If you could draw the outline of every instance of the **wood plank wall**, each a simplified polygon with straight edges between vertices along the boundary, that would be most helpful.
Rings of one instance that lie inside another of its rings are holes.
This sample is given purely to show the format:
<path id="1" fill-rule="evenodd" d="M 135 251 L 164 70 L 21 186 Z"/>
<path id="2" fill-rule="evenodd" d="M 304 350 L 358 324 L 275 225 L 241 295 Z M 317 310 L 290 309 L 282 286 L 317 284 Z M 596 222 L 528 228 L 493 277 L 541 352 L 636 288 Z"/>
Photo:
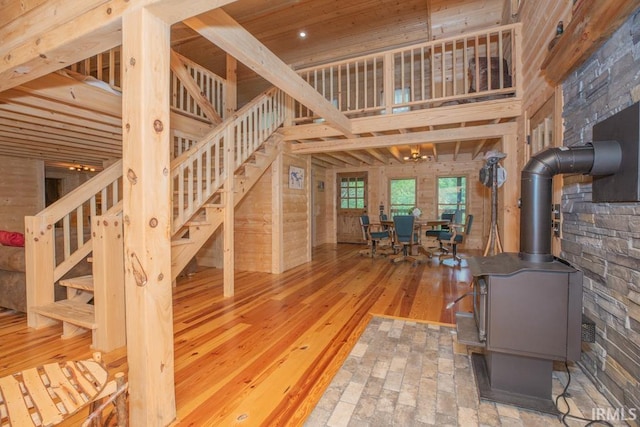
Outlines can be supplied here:
<path id="1" fill-rule="evenodd" d="M 272 272 L 272 223 L 273 219 L 271 206 L 272 200 L 272 168 L 270 167 L 235 209 L 235 239 L 234 243 L 235 253 L 235 267 L 240 270 L 264 272 Z"/>
<path id="2" fill-rule="evenodd" d="M 523 115 L 517 120 L 518 126 L 518 131 L 517 162 L 517 170 L 522 170 L 531 155 L 531 146 L 526 143 L 530 131 L 529 120 L 553 96 L 556 89 L 547 82 L 540 68 L 542 63 L 548 52 L 548 44 L 555 36 L 559 20 L 566 26 L 570 19 L 573 0 L 540 0 L 535 2 L 529 1 L 520 2 L 519 10 L 513 11 L 506 7 L 503 19 L 509 19 L 506 23 L 514 20 L 522 23 L 522 49 Z M 562 126 L 561 108 L 556 108 L 554 120 L 555 124 L 554 134 L 560 138 Z M 557 177 L 554 181 L 554 188 L 560 188 L 562 177 Z M 562 145 L 562 140 L 557 140 L 553 145 Z M 558 196 L 554 196 L 554 203 L 559 202 Z M 557 248 L 558 242 L 555 238 L 553 245 Z M 562 102 L 556 99 L 556 103 Z"/>
<path id="3" fill-rule="evenodd" d="M 397 164 L 380 167 L 368 167 L 339 169 L 341 173 L 368 171 L 368 196 L 367 205 L 371 216 L 377 219 L 378 211 L 378 204 L 383 201 L 388 210 L 389 190 L 389 179 L 417 177 L 417 202 L 423 213 L 423 218 L 432 218 L 436 216 L 437 191 L 436 186 L 437 178 L 441 176 L 454 176 L 463 175 L 467 177 L 469 203 L 467 212 L 474 215 L 474 224 L 471 235 L 465 245 L 472 249 L 483 249 L 488 235 L 490 222 L 490 191 L 479 182 L 478 174 L 485 162 L 481 159 L 473 161 L 439 162 L 427 162 L 411 164 Z M 336 196 L 335 176 L 336 170 L 331 170 L 332 177 L 327 179 L 325 186 L 325 211 L 329 213 L 335 212 Z M 326 238 L 326 242 L 335 242 L 336 228 L 334 215 L 328 214 L 326 227 L 328 234 Z M 316 231 L 321 228 L 322 224 L 316 223 Z M 497 197 L 501 197 L 500 190 Z"/>
<path id="4" fill-rule="evenodd" d="M 236 208 L 235 217 L 235 268 L 245 271 L 273 272 L 273 262 L 276 256 L 282 256 L 283 272 L 311 260 L 310 246 L 310 220 L 309 209 L 311 184 L 309 180 L 313 181 L 305 157 L 289 154 L 282 154 L 282 164 L 279 187 L 273 180 L 274 163 L 262 176 Z M 222 233 L 218 229 L 197 255 L 198 265 L 211 267 L 222 268 Z M 301 190 L 289 188 L 288 183 L 289 166 L 293 165 L 305 169 L 305 188 Z M 282 201 L 282 211 L 280 217 L 274 216 L 272 207 L 274 196 L 278 197 L 279 190 Z M 273 239 L 279 238 L 273 234 L 282 229 L 282 246 L 273 245 Z M 281 225 L 276 225 L 274 221 L 282 221 Z M 323 222 L 319 221 L 321 228 Z"/>
<path id="5" fill-rule="evenodd" d="M 547 46 L 555 36 L 558 22 L 562 20 L 566 27 L 570 19 L 573 1 L 569 0 L 540 0 L 535 2 L 529 1 L 523 2 L 518 13 L 518 20 L 523 23 L 522 60 L 524 66 L 522 70 L 525 93 L 524 97 L 523 108 L 527 113 L 527 117 L 531 117 L 553 94 L 555 88 L 548 84 L 540 70 L 542 63 L 548 52 Z"/>
<path id="6" fill-rule="evenodd" d="M 330 221 L 333 206 L 330 202 L 331 196 L 329 185 L 329 177 L 325 168 L 313 167 L 312 170 L 313 181 L 312 179 L 313 205 L 312 213 L 313 229 L 312 235 L 313 243 L 313 247 L 330 242 L 329 229 L 328 225 Z"/>
<path id="7" fill-rule="evenodd" d="M 282 210 L 283 249 L 282 254 L 284 271 L 311 260 L 309 232 L 310 228 L 309 217 L 309 194 L 310 187 L 309 182 L 311 174 L 305 157 L 283 153 L 283 165 L 281 177 L 283 212 Z M 289 166 L 295 166 L 305 170 L 304 184 L 305 188 L 301 190 L 289 188 L 288 182 Z"/>
<path id="8" fill-rule="evenodd" d="M 24 232 L 24 216 L 36 214 L 44 208 L 44 161 L 9 157 L 0 157 L 0 169 L 2 173 L 2 179 L 0 183 L 0 230 Z"/>
<path id="9" fill-rule="evenodd" d="M 503 0 L 436 0 L 431 2 L 430 8 L 431 32 L 432 39 L 438 39 L 488 28 L 495 26 L 500 25 L 500 18 L 503 7 Z"/>

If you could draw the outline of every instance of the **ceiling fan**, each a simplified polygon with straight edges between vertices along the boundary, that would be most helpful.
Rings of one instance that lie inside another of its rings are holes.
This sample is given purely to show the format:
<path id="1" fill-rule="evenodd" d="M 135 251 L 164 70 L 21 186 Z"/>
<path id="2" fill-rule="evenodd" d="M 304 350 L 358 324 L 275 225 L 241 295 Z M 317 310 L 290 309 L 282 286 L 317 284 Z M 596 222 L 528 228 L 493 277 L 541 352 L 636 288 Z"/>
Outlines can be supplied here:
<path id="1" fill-rule="evenodd" d="M 410 156 L 404 156 L 404 160 L 407 161 L 412 161 L 417 162 L 423 160 L 430 160 L 430 156 L 426 155 L 421 155 L 420 152 L 420 148 L 421 147 L 417 146 L 416 147 L 411 149 L 411 153 Z"/>

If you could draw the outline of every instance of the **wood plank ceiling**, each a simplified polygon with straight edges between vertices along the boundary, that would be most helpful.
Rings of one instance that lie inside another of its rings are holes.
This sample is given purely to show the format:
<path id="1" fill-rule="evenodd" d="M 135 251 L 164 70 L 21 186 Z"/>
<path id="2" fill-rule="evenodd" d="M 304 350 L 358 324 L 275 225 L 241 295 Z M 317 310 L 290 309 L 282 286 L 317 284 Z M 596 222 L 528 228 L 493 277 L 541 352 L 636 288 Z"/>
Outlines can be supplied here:
<path id="1" fill-rule="evenodd" d="M 239 0 L 224 7 L 225 11 L 285 63 L 298 68 L 415 43 L 456 35 L 500 24 L 504 0 L 351 0 L 347 2 L 340 0 Z M 119 98 L 115 95 L 107 96 L 90 87 L 80 88 L 57 75 L 36 80 L 7 91 L 0 93 L 0 155 L 41 158 L 52 166 L 83 165 L 101 166 L 102 162 L 121 156 L 121 126 Z M 387 147 L 314 154 L 315 163 L 325 166 L 347 166 L 385 164 L 400 162 L 414 150 L 434 161 L 474 157 L 495 146 L 497 139 L 462 140 L 443 143 L 413 143 Z M 221 75 L 225 75 L 225 53 L 185 24 L 179 23 L 172 27 L 172 46 L 174 50 Z M 269 85 L 247 67 L 239 65 L 238 76 L 239 100 L 241 104 Z M 448 126 L 409 126 L 399 121 L 397 128 L 359 132 L 359 137 L 405 134 L 443 129 Z M 321 136 L 306 141 L 333 140 L 334 136 Z M 479 120 L 476 124 L 492 124 L 501 120 Z M 299 38 L 299 31 L 307 32 L 307 38 Z"/>

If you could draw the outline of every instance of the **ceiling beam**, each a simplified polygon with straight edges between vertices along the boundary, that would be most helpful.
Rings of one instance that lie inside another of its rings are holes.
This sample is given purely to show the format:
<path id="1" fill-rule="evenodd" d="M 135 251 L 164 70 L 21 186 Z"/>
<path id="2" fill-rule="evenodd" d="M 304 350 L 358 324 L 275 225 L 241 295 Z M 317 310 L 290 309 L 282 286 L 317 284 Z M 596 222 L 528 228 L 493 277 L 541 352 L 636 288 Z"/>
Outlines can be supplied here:
<path id="1" fill-rule="evenodd" d="M 75 112 L 82 113 L 82 110 L 74 110 L 61 113 L 59 111 L 46 109 L 48 105 L 57 105 L 54 103 L 47 103 L 41 102 L 40 107 L 36 106 L 38 98 L 34 97 L 22 99 L 31 102 L 25 104 L 19 103 L 2 103 L 3 98 L 0 93 L 0 111 L 4 117 L 29 122 L 35 121 L 40 125 L 57 127 L 74 131 L 81 131 L 104 135 L 108 137 L 113 136 L 121 139 L 122 129 L 119 119 L 116 123 L 110 124 L 102 123 L 98 122 L 91 117 L 78 116 L 73 114 Z"/>
<path id="2" fill-rule="evenodd" d="M 236 0 L 191 0 L 187 2 L 180 0 L 85 0 L 80 2 L 64 0 L 49 0 L 18 17 L 0 29 L 0 92 L 22 84 L 122 44 L 122 17 L 126 14 L 144 7 L 170 24 L 230 3 Z"/>
<path id="3" fill-rule="evenodd" d="M 213 43 L 237 59 L 258 74 L 325 119 L 329 125 L 350 138 L 354 137 L 349 119 L 266 47 L 232 18 L 221 9 L 217 9 L 199 17 L 187 19 L 184 23 Z"/>
<path id="4" fill-rule="evenodd" d="M 368 165 L 372 165 L 375 161 L 370 157 L 366 155 L 356 152 L 352 151 L 348 151 L 350 152 L 345 153 L 355 158 L 361 162 Z"/>
<path id="5" fill-rule="evenodd" d="M 387 115 L 381 115 L 351 119 L 351 129 L 353 133 L 359 135 L 364 133 L 394 131 L 401 129 L 423 128 L 427 126 L 437 126 L 461 123 L 471 121 L 478 121 L 498 119 L 512 119 L 520 116 L 522 111 L 522 100 L 514 98 L 506 98 L 487 102 L 455 105 L 395 114 L 391 117 Z M 340 136 L 339 132 L 324 123 L 290 126 L 283 128 L 282 133 L 286 141 L 303 140 L 309 138 L 326 138 Z"/>
<path id="6" fill-rule="evenodd" d="M 394 158 L 400 162 L 404 163 L 404 160 L 402 154 L 399 149 L 395 146 L 388 146 L 390 147 L 386 147 L 390 153 Z"/>
<path id="7" fill-rule="evenodd" d="M 515 134 L 517 129 L 516 123 L 511 122 L 507 123 L 492 124 L 450 129 L 444 129 L 411 133 L 400 135 L 389 135 L 325 141 L 307 142 L 291 145 L 291 152 L 298 154 L 309 154 L 351 150 L 361 150 L 371 148 L 392 147 L 400 145 L 412 145 L 428 143 L 440 143 L 502 137 L 506 134 Z"/>
<path id="8" fill-rule="evenodd" d="M 334 165 L 314 156 L 312 156 L 312 165 L 328 169 L 333 167 Z"/>
<path id="9" fill-rule="evenodd" d="M 329 153 L 323 153 L 330 157 L 332 157 L 343 162 L 343 163 L 348 164 L 352 166 L 361 166 L 361 165 L 360 161 L 351 156 L 347 155 L 347 153 L 340 153 L 333 152 Z"/>
<path id="10" fill-rule="evenodd" d="M 316 158 L 323 162 L 334 166 L 338 166 L 342 167 L 349 163 L 342 160 L 337 159 L 328 154 L 321 154 L 318 156 L 313 156 L 312 159 L 316 159 Z"/>
<path id="11" fill-rule="evenodd" d="M 381 154 L 375 149 L 366 149 L 365 151 L 370 155 L 379 161 L 384 164 L 387 164 L 388 162 L 387 158 Z"/>
<path id="12" fill-rule="evenodd" d="M 57 73 L 53 73 L 42 78 L 30 81 L 16 88 L 17 89 L 27 94 L 34 95 L 66 104 L 75 106 L 79 108 L 113 116 L 120 120 L 122 105 L 122 97 L 64 75 Z"/>

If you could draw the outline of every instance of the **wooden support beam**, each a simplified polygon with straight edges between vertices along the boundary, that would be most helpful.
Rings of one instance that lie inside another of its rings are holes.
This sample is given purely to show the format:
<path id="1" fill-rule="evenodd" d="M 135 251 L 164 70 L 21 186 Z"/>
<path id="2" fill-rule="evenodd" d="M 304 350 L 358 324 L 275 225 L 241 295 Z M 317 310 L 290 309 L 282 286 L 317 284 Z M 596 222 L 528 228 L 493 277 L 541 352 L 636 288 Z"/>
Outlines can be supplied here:
<path id="1" fill-rule="evenodd" d="M 224 135 L 224 170 L 227 171 L 223 187 L 224 222 L 223 227 L 223 293 L 225 297 L 230 297 L 234 295 L 234 283 L 235 277 L 234 273 L 235 265 L 234 233 L 235 223 L 235 216 L 234 189 L 235 181 L 233 172 L 234 170 L 234 146 L 232 142 L 234 139 L 232 126 L 228 126 Z"/>
<path id="2" fill-rule="evenodd" d="M 221 117 L 207 98 L 203 95 L 202 91 L 187 69 L 185 64 L 178 53 L 172 50 L 171 51 L 171 69 L 187 91 L 202 110 L 208 119 L 215 125 L 219 124 L 223 121 Z"/>
<path id="3" fill-rule="evenodd" d="M 388 162 L 387 158 L 380 153 L 375 149 L 366 149 L 366 152 L 380 162 L 384 164 L 387 164 Z"/>
<path id="4" fill-rule="evenodd" d="M 170 232 L 171 220 L 170 167 L 170 100 L 169 85 L 157 83 L 170 81 L 170 26 L 143 8 L 127 14 L 123 19 L 123 117 L 123 216 L 125 243 L 126 322 L 127 326 L 130 424 L 142 426 L 168 426 L 176 417 L 175 389 L 174 384 L 173 317 Z"/>
<path id="5" fill-rule="evenodd" d="M 437 144 L 432 144 L 431 147 L 432 147 L 432 151 L 434 159 L 434 161 L 438 162 L 438 157 Z"/>
<path id="6" fill-rule="evenodd" d="M 353 137 L 350 120 L 281 60 L 220 8 L 199 17 L 187 19 L 184 23 L 213 43 L 233 56 L 264 78 L 321 116 L 333 127 L 348 137 Z"/>
<path id="7" fill-rule="evenodd" d="M 190 0 L 185 2 L 184 0 L 147 0 L 149 11 L 159 18 L 171 25 L 184 20 L 190 17 L 196 16 L 208 11 L 233 3 L 238 0 Z"/>
<path id="8" fill-rule="evenodd" d="M 389 146 L 387 148 L 391 155 L 398 161 L 403 163 L 404 161 L 404 159 L 401 152 L 400 151 L 396 146 Z"/>
<path id="9" fill-rule="evenodd" d="M 223 117 L 228 117 L 234 113 L 237 109 L 237 61 L 232 55 L 226 55 L 226 83 L 224 105 L 225 112 Z"/>
<path id="10" fill-rule="evenodd" d="M 393 131 L 401 129 L 423 128 L 427 126 L 436 126 L 497 119 L 512 119 L 520 116 L 522 111 L 522 100 L 515 98 L 506 98 L 498 100 L 479 103 L 473 103 L 427 109 L 398 114 L 355 118 L 351 120 L 352 132 L 359 135 L 367 133 Z M 285 141 L 293 141 L 314 138 L 326 138 L 340 136 L 341 134 L 328 125 L 319 123 L 285 127 L 282 131 Z"/>
<path id="11" fill-rule="evenodd" d="M 273 186 L 272 191 L 271 213 L 272 221 L 271 225 L 272 231 L 272 239 L 271 243 L 272 247 L 272 264 L 271 269 L 273 274 L 279 274 L 284 272 L 284 230 L 283 207 L 285 171 L 284 170 L 284 154 L 280 153 L 271 166 L 271 181 Z"/>
<path id="12" fill-rule="evenodd" d="M 126 345 L 125 301 L 123 241 L 122 215 L 106 214 L 107 215 L 92 217 L 93 264 L 95 322 L 99 325 L 94 334 L 94 350 L 108 352 Z"/>
<path id="13" fill-rule="evenodd" d="M 505 123 L 473 126 L 462 128 L 434 130 L 397 135 L 389 135 L 327 141 L 320 141 L 295 144 L 291 145 L 291 152 L 298 154 L 311 154 L 350 150 L 360 150 L 371 148 L 391 147 L 401 145 L 412 145 L 428 143 L 440 143 L 488 138 L 499 138 L 506 134 L 516 132 L 516 123 Z"/>
<path id="14" fill-rule="evenodd" d="M 549 82 L 554 86 L 563 82 L 568 75 L 576 69 L 616 31 L 625 19 L 636 11 L 640 6 L 640 0 L 628 0 L 615 2 L 582 0 L 578 5 L 569 24 L 565 26 L 565 31 L 543 61 L 541 68 Z"/>
<path id="15" fill-rule="evenodd" d="M 3 43 L 0 47 L 0 92 L 67 66 L 122 44 L 122 18 L 129 13 L 147 7 L 167 23 L 171 24 L 221 6 L 231 3 L 236 0 L 194 0 L 187 2 L 179 0 L 88 0 L 80 2 L 70 2 L 66 0 L 50 0 L 18 17 L 0 29 L 0 39 Z"/>
<path id="16" fill-rule="evenodd" d="M 502 151 L 507 155 L 503 160 L 503 167 L 505 168 L 507 179 L 502 187 L 502 193 L 503 225 L 500 231 L 504 251 L 509 252 L 519 252 L 520 210 L 518 206 L 520 176 L 518 166 L 518 137 L 514 132 L 506 135 L 502 138 Z"/>
<path id="17" fill-rule="evenodd" d="M 341 167 L 345 166 L 346 162 L 336 159 L 332 157 L 328 154 L 320 154 L 322 155 L 318 155 L 314 156 L 314 159 L 318 159 L 317 160 L 329 165 Z"/>

